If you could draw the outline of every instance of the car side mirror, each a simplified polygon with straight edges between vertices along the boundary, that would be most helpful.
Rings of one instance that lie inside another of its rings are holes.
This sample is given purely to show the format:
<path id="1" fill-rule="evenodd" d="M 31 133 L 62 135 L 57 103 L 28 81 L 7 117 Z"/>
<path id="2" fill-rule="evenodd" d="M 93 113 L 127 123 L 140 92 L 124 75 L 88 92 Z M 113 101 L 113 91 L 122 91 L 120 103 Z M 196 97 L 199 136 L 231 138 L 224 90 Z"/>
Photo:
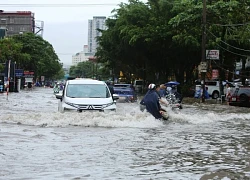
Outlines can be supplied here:
<path id="1" fill-rule="evenodd" d="M 118 100 L 119 99 L 119 95 L 115 94 L 113 94 L 113 100 Z"/>
<path id="2" fill-rule="evenodd" d="M 56 98 L 62 100 L 62 94 L 55 94 Z"/>

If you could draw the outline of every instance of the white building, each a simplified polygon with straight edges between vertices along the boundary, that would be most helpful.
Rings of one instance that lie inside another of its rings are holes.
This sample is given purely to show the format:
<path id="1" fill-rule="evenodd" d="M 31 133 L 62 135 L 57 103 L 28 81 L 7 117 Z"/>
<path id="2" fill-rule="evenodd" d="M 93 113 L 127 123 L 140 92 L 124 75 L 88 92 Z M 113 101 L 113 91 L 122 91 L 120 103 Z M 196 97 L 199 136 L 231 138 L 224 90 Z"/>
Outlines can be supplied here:
<path id="1" fill-rule="evenodd" d="M 74 55 L 72 55 L 72 65 L 76 65 L 80 62 L 84 62 L 89 60 L 89 57 L 93 56 L 92 55 L 92 53 L 89 53 L 88 50 L 88 45 L 84 45 L 84 47 L 83 51 L 79 52 Z"/>
<path id="2" fill-rule="evenodd" d="M 96 29 L 100 29 L 105 30 L 107 28 L 105 24 L 106 18 L 105 16 L 95 16 L 94 15 L 93 20 L 88 20 L 88 47 L 89 47 L 88 51 L 90 54 L 91 52 L 93 56 L 95 55 L 98 44 L 96 38 L 100 36 L 101 36 L 101 32 L 100 32 Z"/>

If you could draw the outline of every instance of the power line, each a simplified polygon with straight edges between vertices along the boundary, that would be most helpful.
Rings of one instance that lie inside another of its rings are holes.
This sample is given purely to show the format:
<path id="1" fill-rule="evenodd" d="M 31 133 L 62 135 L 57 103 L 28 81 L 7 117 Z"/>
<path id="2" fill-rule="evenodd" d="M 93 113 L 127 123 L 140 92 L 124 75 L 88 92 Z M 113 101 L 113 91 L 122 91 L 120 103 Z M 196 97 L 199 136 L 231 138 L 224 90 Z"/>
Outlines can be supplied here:
<path id="1" fill-rule="evenodd" d="M 246 77 L 243 75 L 237 74 L 236 72 L 230 71 L 229 70 L 224 68 L 218 64 L 214 59 L 213 61 L 216 65 L 218 67 L 225 72 L 228 72 L 234 75 L 237 75 L 239 77 Z M 249 73 L 250 71 L 246 71 L 244 72 Z"/>
<path id="2" fill-rule="evenodd" d="M 227 45 L 232 48 L 236 49 L 237 50 L 248 52 L 250 52 L 250 50 L 242 49 L 231 45 L 222 40 L 220 40 L 221 42 Z M 213 36 L 216 38 L 219 38 L 210 31 L 208 29 L 207 32 L 208 32 Z"/>
<path id="3" fill-rule="evenodd" d="M 231 24 L 219 24 L 209 23 L 209 24 L 223 27 L 232 27 L 241 26 L 245 26 L 250 24 L 250 22 L 248 22 L 246 23 Z"/>
<path id="4" fill-rule="evenodd" d="M 0 4 L 0 7 L 81 7 L 98 6 L 116 6 L 119 4 L 109 3 L 84 3 L 80 4 Z"/>
<path id="5" fill-rule="evenodd" d="M 245 57 L 249 57 L 247 55 L 243 55 L 243 54 L 236 53 L 225 48 L 224 48 L 217 43 L 216 43 L 218 47 L 219 47 L 228 52 L 235 55 Z"/>

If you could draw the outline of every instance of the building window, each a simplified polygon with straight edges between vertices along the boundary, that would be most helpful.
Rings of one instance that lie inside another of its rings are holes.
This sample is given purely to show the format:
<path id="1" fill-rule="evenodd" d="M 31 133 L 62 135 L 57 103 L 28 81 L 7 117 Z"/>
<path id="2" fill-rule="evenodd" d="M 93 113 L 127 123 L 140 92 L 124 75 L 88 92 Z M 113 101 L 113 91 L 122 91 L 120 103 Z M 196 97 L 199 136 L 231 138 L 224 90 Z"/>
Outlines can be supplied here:
<path id="1" fill-rule="evenodd" d="M 20 27 L 20 31 L 22 32 L 27 30 L 26 29 L 25 27 Z"/>
<path id="2" fill-rule="evenodd" d="M 1 24 L 2 24 L 6 25 L 7 23 L 6 19 L 1 19 Z"/>
<path id="3" fill-rule="evenodd" d="M 10 23 L 14 24 L 12 23 L 14 23 L 14 18 L 10 18 Z"/>
<path id="4" fill-rule="evenodd" d="M 14 31 L 14 28 L 13 27 L 9 27 L 9 31 Z"/>

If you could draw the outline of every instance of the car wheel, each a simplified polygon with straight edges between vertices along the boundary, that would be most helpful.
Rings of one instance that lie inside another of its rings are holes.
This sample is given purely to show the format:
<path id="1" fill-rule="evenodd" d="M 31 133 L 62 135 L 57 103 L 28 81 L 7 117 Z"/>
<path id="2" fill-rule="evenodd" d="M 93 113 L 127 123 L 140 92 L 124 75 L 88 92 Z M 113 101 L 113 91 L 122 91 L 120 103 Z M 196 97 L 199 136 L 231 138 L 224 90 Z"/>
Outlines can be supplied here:
<path id="1" fill-rule="evenodd" d="M 240 102 L 248 102 L 249 100 L 248 96 L 245 94 L 241 94 L 239 97 Z"/>
<path id="2" fill-rule="evenodd" d="M 218 91 L 214 91 L 212 94 L 212 98 L 215 99 L 219 98 L 219 92 Z"/>

